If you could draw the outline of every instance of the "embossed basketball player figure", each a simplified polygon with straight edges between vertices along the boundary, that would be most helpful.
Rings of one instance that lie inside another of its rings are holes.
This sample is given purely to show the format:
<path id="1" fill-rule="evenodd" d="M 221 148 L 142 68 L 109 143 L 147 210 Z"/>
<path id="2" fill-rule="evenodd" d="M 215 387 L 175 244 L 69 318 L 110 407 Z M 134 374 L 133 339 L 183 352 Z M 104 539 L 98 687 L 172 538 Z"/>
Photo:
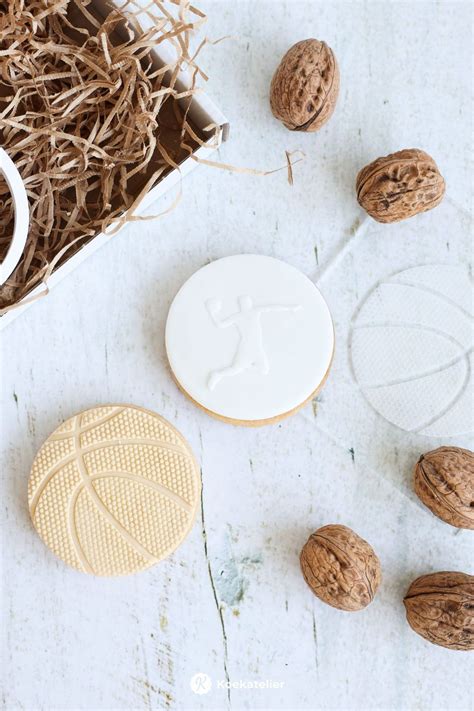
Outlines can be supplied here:
<path id="1" fill-rule="evenodd" d="M 232 362 L 229 366 L 211 373 L 208 382 L 209 389 L 213 390 L 223 378 L 236 375 L 250 368 L 256 368 L 261 374 L 266 375 L 269 371 L 269 362 L 263 346 L 263 339 L 261 317 L 263 313 L 282 311 L 290 311 L 294 312 L 300 309 L 302 305 L 271 305 L 255 306 L 251 297 L 247 295 L 243 295 L 238 298 L 240 311 L 225 318 L 219 319 L 218 315 L 222 308 L 222 300 L 215 298 L 207 299 L 206 307 L 213 322 L 218 328 L 226 328 L 230 326 L 235 326 L 239 333 L 240 339 Z"/>

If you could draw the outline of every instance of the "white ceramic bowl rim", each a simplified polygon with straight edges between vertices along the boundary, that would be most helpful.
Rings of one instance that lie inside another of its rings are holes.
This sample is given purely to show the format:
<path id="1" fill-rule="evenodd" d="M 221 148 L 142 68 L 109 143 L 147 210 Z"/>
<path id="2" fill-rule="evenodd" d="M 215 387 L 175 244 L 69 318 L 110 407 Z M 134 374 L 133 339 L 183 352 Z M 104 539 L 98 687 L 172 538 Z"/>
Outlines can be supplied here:
<path id="1" fill-rule="evenodd" d="M 13 234 L 10 246 L 4 259 L 0 266 L 0 285 L 4 284 L 17 265 L 22 255 L 28 234 L 29 218 L 29 212 L 28 201 L 25 187 L 17 168 L 4 149 L 0 148 L 0 171 L 3 175 L 11 191 L 15 213 L 15 221 Z"/>

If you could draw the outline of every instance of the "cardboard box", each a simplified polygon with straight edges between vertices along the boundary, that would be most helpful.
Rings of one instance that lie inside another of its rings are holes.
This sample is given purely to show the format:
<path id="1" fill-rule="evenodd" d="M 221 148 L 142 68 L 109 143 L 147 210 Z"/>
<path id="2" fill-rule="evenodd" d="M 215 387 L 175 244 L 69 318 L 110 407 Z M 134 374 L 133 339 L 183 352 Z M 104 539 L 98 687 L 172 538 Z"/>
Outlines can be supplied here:
<path id="1" fill-rule="evenodd" d="M 211 124 L 218 126 L 217 135 L 213 132 L 204 146 L 198 146 L 192 154 L 199 158 L 208 158 L 228 136 L 229 125 L 225 117 L 210 99 L 203 93 L 197 93 L 193 98 L 189 114 L 189 118 L 200 130 Z M 116 236 L 116 231 L 113 235 L 100 233 L 82 247 L 53 272 L 47 283 L 50 290 L 86 259 L 108 241 Z M 153 187 L 142 201 L 135 214 L 140 214 L 174 186 L 185 176 L 198 166 L 198 162 L 189 156 L 180 163 L 180 170 L 172 170 Z M 10 323 L 35 301 L 34 297 L 44 291 L 45 285 L 41 284 L 34 289 L 15 307 L 0 317 L 0 330 Z M 162 66 L 172 61 L 174 54 L 174 48 L 164 42 L 152 50 L 158 64 Z M 189 76 L 182 72 L 175 87 L 180 91 L 184 91 L 189 85 Z M 107 3 L 102 0 L 95 0 L 95 8 L 103 17 L 106 13 Z"/>

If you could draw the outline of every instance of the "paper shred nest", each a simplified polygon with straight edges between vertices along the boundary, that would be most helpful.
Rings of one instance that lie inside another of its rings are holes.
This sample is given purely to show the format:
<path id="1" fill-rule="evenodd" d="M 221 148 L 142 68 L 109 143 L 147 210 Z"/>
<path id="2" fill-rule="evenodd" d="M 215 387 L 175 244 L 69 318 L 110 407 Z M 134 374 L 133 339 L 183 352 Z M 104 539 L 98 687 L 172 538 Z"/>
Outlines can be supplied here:
<path id="1" fill-rule="evenodd" d="M 30 208 L 30 230 L 22 260 L 6 284 L 0 287 L 0 314 L 14 307 L 40 283 L 45 283 L 53 270 L 99 233 L 130 218 L 144 194 L 161 178 L 208 139 L 188 118 L 196 77 L 202 73 L 190 51 L 190 35 L 204 20 L 203 14 L 182 0 L 150 0 L 144 12 L 136 2 L 127 2 L 119 8 L 109 5 L 104 19 L 87 0 L 0 0 L 0 143 L 15 163 L 26 186 Z M 0 260 L 4 258 L 11 239 L 13 220 L 11 197 L 6 183 L 0 180 Z M 158 66 L 151 50 L 165 39 L 171 42 L 176 50 L 176 60 L 165 66 Z M 192 82 L 187 92 L 177 88 L 178 71 L 184 68 L 190 70 Z"/>

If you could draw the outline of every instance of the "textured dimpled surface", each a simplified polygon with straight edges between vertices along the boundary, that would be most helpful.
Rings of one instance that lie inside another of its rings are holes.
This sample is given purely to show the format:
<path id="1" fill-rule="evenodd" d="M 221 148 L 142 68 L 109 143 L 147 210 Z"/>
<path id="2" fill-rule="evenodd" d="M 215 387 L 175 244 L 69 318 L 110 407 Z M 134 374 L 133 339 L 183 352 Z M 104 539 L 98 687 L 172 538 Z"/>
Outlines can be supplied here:
<path id="1" fill-rule="evenodd" d="M 145 569 L 171 553 L 180 545 L 192 526 L 196 513 L 200 490 L 198 467 L 188 444 L 172 425 L 156 414 L 138 407 L 118 405 L 94 408 L 71 418 L 57 428 L 41 447 L 32 466 L 28 490 L 30 513 L 37 532 L 49 548 L 67 564 L 81 571 L 97 575 L 125 575 Z"/>
<path id="2" fill-rule="evenodd" d="M 354 314 L 350 350 L 354 375 L 364 395 L 375 410 L 390 422 L 404 430 L 432 437 L 450 437 L 471 433 L 473 429 L 472 405 L 474 394 L 474 352 L 472 338 L 474 315 L 474 303 L 472 297 L 472 279 L 467 265 L 455 264 L 438 264 L 412 267 L 387 277 L 378 282 L 361 303 Z"/>

